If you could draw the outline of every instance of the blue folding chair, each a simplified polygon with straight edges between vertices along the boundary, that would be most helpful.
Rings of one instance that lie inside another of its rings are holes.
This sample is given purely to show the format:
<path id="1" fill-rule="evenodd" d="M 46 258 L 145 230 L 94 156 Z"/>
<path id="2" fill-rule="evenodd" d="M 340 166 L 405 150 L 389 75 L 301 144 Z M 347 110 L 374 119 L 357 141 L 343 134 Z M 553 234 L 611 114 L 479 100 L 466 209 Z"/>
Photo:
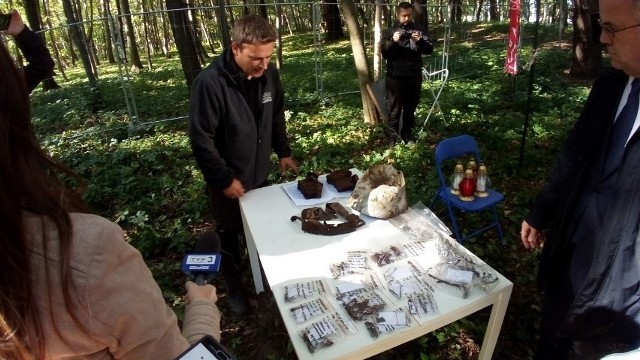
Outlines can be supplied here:
<path id="1" fill-rule="evenodd" d="M 429 207 L 431 208 L 437 199 L 444 202 L 447 208 L 450 221 L 452 225 L 454 234 L 459 243 L 463 243 L 467 239 L 496 227 L 500 241 L 504 244 L 503 235 L 498 215 L 495 208 L 504 198 L 503 194 L 491 189 L 486 189 L 489 194 L 487 197 L 475 197 L 473 201 L 464 201 L 450 191 L 451 187 L 446 178 L 442 168 L 443 162 L 449 159 L 473 155 L 478 166 L 481 162 L 478 146 L 474 138 L 468 135 L 463 135 L 443 140 L 436 146 L 435 155 L 436 166 L 439 179 L 440 186 Z M 462 236 L 456 218 L 456 212 L 461 212 L 474 213 L 479 212 L 489 210 L 493 213 L 493 221 L 489 224 L 477 230 L 469 231 L 466 235 Z"/>

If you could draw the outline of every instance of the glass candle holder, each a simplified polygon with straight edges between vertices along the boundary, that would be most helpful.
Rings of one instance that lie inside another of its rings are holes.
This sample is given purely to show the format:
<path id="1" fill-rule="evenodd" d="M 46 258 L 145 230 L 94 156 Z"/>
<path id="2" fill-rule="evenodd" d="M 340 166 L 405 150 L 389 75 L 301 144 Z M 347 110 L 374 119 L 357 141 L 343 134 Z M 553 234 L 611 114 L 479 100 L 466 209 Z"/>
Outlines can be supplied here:
<path id="1" fill-rule="evenodd" d="M 460 182 L 461 182 L 464 177 L 464 168 L 461 161 L 458 161 L 454 169 L 454 173 L 451 177 L 451 193 L 458 195 L 460 194 L 459 187 Z"/>
<path id="2" fill-rule="evenodd" d="M 476 182 L 474 178 L 473 171 L 469 169 L 466 169 L 464 177 L 459 186 L 460 192 L 459 198 L 464 201 L 474 201 L 474 193 L 476 189 Z"/>
<path id="3" fill-rule="evenodd" d="M 486 197 L 490 194 L 486 191 L 489 184 L 489 179 L 487 173 L 487 167 L 482 162 L 478 169 L 478 173 L 476 181 L 476 190 L 474 195 L 478 197 Z"/>

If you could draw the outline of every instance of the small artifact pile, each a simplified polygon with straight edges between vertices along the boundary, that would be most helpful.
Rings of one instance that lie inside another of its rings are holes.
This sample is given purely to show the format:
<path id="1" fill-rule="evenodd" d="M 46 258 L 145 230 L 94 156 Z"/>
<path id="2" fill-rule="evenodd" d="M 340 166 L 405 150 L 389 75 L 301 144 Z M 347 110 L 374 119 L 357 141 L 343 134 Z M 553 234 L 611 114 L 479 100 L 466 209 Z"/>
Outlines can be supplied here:
<path id="1" fill-rule="evenodd" d="M 327 182 L 332 185 L 340 192 L 354 190 L 355 186 L 359 179 L 357 175 L 352 173 L 350 170 L 337 170 L 327 175 Z"/>
<path id="2" fill-rule="evenodd" d="M 321 198 L 323 185 L 322 183 L 318 181 L 318 175 L 311 172 L 307 174 L 305 179 L 298 181 L 297 187 L 301 192 L 305 199 Z"/>

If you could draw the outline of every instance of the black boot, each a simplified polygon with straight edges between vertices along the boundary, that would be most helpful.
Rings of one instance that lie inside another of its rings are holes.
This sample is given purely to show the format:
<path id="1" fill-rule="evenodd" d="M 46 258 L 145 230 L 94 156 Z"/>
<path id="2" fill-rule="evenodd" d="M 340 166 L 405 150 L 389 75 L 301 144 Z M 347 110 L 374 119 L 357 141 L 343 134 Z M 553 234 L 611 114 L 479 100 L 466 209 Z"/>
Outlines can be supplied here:
<path id="1" fill-rule="evenodd" d="M 230 310 L 235 316 L 242 317 L 246 316 L 248 312 L 248 308 L 246 300 L 242 290 L 242 286 L 241 282 L 239 278 L 234 276 L 229 276 L 223 273 L 223 278 L 227 292 L 226 295 L 226 301 L 228 306 Z"/>
<path id="2" fill-rule="evenodd" d="M 242 290 L 243 288 L 241 280 L 241 270 L 242 259 L 240 254 L 239 237 L 239 232 L 227 229 L 219 229 L 218 233 L 221 239 L 222 256 L 221 263 L 221 268 L 222 278 L 225 284 L 226 290 L 226 297 L 229 308 L 233 314 L 239 317 L 245 316 L 248 311 L 247 303 Z"/>

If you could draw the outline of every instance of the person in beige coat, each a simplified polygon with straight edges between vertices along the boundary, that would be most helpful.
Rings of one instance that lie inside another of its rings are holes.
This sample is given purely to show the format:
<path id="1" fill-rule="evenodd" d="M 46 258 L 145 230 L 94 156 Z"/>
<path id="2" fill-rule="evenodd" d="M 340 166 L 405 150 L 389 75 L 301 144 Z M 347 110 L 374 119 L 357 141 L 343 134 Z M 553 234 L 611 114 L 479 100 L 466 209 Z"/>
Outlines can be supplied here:
<path id="1" fill-rule="evenodd" d="M 79 193 L 61 183 L 60 178 L 78 178 L 73 172 L 54 161 L 42 151 L 32 129 L 28 91 L 24 77 L 15 67 L 4 45 L 0 44 L 0 229 L 0 359 L 173 359 L 206 334 L 220 339 L 220 314 L 216 305 L 216 289 L 210 285 L 200 286 L 188 281 L 184 324 L 181 332 L 175 315 L 165 302 L 160 289 L 155 282 L 140 253 L 126 242 L 121 228 L 106 219 L 86 213 Z"/>

